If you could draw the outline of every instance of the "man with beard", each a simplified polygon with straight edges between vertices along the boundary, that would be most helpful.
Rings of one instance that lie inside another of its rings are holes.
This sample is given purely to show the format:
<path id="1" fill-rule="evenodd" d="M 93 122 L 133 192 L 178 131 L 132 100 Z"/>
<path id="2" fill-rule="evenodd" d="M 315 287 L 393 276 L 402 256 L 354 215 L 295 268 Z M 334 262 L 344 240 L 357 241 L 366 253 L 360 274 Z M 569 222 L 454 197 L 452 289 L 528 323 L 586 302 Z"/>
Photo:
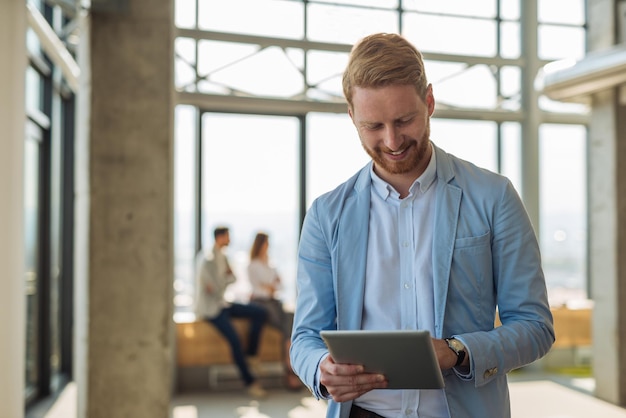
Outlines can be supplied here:
<path id="1" fill-rule="evenodd" d="M 420 52 L 403 37 L 393 34 L 377 34 L 366 37 L 354 46 L 342 81 L 349 112 L 363 147 L 373 160 L 346 182 L 315 200 L 307 213 L 301 234 L 297 280 L 298 292 L 292 338 L 291 357 L 294 370 L 317 398 L 328 399 L 327 417 L 355 418 L 372 417 L 461 417 L 502 418 L 511 416 L 506 374 L 547 354 L 555 338 L 537 240 L 522 202 L 508 179 L 446 153 L 430 140 L 429 121 L 435 106 L 432 86 L 428 84 Z M 429 330 L 446 388 L 431 390 L 389 390 L 385 375 L 364 372 L 362 365 L 336 364 L 320 337 L 320 330 Z M 502 326 L 494 327 L 497 308 Z"/>

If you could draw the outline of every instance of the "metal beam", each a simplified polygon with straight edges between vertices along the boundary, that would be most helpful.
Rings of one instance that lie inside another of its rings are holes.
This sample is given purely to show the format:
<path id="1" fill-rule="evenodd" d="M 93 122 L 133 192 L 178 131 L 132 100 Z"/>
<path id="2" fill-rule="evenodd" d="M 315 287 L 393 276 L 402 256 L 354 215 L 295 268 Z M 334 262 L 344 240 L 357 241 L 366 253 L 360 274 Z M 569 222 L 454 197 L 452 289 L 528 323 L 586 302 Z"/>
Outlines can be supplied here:
<path id="1" fill-rule="evenodd" d="M 292 39 L 258 36 L 219 32 L 194 29 L 177 28 L 175 36 L 199 40 L 205 40 L 258 45 L 265 47 L 270 46 L 275 46 L 283 48 L 295 48 L 307 51 L 311 50 L 349 53 L 352 47 L 350 44 L 341 44 Z M 523 57 L 515 58 L 488 57 L 424 52 L 422 57 L 426 60 L 464 63 L 472 65 L 521 66 L 525 61 Z"/>
<path id="2" fill-rule="evenodd" d="M 28 23 L 37 35 L 43 49 L 54 63 L 59 67 L 73 92 L 76 93 L 79 87 L 80 69 L 78 65 L 63 43 L 36 7 L 32 6 L 30 3 L 26 3 Z"/>
<path id="3" fill-rule="evenodd" d="M 176 103 L 195 106 L 206 111 L 244 113 L 292 115 L 301 115 L 309 112 L 336 113 L 340 114 L 347 113 L 347 104 L 343 102 L 325 102 L 319 101 L 266 98 L 247 96 L 233 96 L 187 92 L 176 92 Z M 476 109 L 463 109 L 438 106 L 433 117 L 450 119 L 485 120 L 500 122 L 521 122 L 524 118 L 523 112 L 500 110 Z"/>

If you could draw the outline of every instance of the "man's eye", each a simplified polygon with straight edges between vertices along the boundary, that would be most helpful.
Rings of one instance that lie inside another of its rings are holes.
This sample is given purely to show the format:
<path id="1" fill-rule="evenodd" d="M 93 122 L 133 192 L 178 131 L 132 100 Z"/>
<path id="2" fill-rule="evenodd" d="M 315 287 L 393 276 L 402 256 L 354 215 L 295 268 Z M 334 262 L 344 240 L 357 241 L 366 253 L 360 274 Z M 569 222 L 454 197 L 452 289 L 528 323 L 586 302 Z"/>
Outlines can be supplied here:
<path id="1" fill-rule="evenodd" d="M 375 124 L 377 125 L 367 125 L 364 127 L 368 130 L 376 130 L 380 129 L 381 125 Z"/>

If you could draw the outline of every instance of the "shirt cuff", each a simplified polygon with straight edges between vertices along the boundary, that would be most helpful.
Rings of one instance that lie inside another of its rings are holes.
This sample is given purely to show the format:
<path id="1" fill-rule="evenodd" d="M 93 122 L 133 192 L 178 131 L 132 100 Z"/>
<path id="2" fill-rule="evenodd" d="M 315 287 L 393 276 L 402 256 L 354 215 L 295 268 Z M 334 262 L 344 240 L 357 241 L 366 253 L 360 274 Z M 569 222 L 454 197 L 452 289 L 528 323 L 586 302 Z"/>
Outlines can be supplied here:
<path id="1" fill-rule="evenodd" d="M 321 377 L 321 370 L 319 364 L 329 356 L 329 352 L 320 359 L 315 377 L 314 385 L 316 393 L 315 392 L 316 397 L 327 400 L 331 399 L 330 395 L 324 386 L 320 383 Z"/>
<path id="2" fill-rule="evenodd" d="M 474 371 L 472 365 L 472 361 L 471 352 L 469 348 L 463 339 L 457 336 L 452 337 L 458 340 L 463 344 L 465 348 L 466 354 L 469 360 L 469 366 L 465 366 L 453 367 L 454 373 L 460 378 L 464 380 L 472 380 L 474 377 Z"/>

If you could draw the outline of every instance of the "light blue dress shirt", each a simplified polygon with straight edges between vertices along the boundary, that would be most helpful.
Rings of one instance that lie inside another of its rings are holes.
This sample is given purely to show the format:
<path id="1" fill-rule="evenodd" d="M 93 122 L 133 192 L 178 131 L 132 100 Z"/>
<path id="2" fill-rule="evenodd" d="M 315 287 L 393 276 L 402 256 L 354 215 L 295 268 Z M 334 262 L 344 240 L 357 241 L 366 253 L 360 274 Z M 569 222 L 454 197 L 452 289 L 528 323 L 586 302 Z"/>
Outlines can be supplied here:
<path id="1" fill-rule="evenodd" d="M 397 191 L 374 172 L 373 167 L 370 171 L 372 180 L 365 295 L 362 328 L 376 330 L 427 330 L 434 336 L 434 318 L 432 260 L 433 223 L 435 206 L 436 158 L 434 151 L 425 172 L 411 185 L 408 196 L 401 199 Z M 421 416 L 436 418 L 449 418 L 448 409 L 443 390 L 373 390 L 355 400 L 356 405 L 389 418 L 396 417 L 417 418 Z"/>

